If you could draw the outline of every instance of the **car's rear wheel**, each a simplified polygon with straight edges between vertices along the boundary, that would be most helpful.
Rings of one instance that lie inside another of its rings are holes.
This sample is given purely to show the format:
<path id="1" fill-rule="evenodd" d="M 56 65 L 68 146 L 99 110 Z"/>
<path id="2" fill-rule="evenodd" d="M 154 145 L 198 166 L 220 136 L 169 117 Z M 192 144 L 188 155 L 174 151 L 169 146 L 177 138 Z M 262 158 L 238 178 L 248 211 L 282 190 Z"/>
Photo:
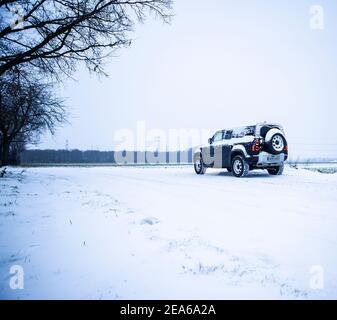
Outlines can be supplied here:
<path id="1" fill-rule="evenodd" d="M 198 157 L 194 162 L 194 168 L 196 173 L 199 174 L 204 174 L 206 172 L 206 168 L 203 162 L 201 157 Z"/>
<path id="2" fill-rule="evenodd" d="M 267 170 L 270 175 L 282 175 L 282 174 L 284 170 L 284 166 L 282 163 L 282 165 L 269 168 Z"/>
<path id="3" fill-rule="evenodd" d="M 243 177 L 247 175 L 249 171 L 249 166 L 242 155 L 238 155 L 234 157 L 232 161 L 232 165 L 231 170 L 234 176 L 237 177 Z"/>

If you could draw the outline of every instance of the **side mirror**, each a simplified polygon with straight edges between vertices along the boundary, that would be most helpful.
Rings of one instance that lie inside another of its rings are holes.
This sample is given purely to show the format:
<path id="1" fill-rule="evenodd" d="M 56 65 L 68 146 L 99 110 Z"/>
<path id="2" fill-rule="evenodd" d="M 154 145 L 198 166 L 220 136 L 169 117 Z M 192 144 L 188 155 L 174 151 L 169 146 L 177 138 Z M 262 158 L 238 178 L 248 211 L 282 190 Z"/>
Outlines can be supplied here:
<path id="1" fill-rule="evenodd" d="M 209 144 L 212 144 L 212 138 L 209 138 L 208 141 Z"/>

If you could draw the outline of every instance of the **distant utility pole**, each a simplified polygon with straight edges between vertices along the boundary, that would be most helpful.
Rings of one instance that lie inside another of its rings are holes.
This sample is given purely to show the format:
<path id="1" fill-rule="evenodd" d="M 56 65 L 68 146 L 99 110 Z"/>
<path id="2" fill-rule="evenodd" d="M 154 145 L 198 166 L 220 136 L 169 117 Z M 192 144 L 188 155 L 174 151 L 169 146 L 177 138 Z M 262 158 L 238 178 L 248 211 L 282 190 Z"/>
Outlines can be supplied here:
<path id="1" fill-rule="evenodd" d="M 69 143 L 68 139 L 66 139 L 66 143 L 65 148 L 67 152 L 69 149 Z"/>

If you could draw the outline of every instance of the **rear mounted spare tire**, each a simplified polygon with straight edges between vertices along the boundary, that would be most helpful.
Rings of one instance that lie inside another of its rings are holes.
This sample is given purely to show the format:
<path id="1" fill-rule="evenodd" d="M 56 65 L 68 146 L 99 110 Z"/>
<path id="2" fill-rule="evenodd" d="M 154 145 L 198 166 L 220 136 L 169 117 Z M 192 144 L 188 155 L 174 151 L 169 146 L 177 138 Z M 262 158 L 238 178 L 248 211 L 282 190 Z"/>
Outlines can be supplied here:
<path id="1" fill-rule="evenodd" d="M 267 152 L 274 154 L 279 154 L 283 152 L 285 147 L 287 143 L 285 138 L 281 131 L 277 129 L 272 129 L 266 134 L 266 138 L 264 148 Z"/>

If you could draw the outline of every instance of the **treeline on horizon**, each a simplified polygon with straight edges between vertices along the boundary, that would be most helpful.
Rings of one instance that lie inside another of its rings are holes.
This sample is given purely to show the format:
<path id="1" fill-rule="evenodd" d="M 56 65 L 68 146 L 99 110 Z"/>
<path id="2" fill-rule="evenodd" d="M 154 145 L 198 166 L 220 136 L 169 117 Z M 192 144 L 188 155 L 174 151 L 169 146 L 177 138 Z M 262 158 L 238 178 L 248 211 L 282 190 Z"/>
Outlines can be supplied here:
<path id="1" fill-rule="evenodd" d="M 35 164 L 102 164 L 169 164 L 176 164 L 193 163 L 193 148 L 183 151 L 170 151 L 166 152 L 156 151 L 110 151 L 88 150 L 83 150 L 73 149 L 69 150 L 63 149 L 59 150 L 49 149 L 34 149 L 22 151 L 16 164 L 26 165 Z M 312 163 L 319 162 L 326 163 L 337 162 L 337 157 L 297 157 L 290 157 L 287 162 L 290 163 Z"/>
<path id="2" fill-rule="evenodd" d="M 38 149 L 34 149 L 30 150 L 26 150 L 21 153 L 20 160 L 20 164 L 57 164 L 62 163 L 66 164 L 87 163 L 111 163 L 115 164 L 122 163 L 128 163 L 132 164 L 143 163 L 192 163 L 192 156 L 193 150 L 191 149 L 184 151 L 169 151 L 165 152 L 159 151 L 110 151 L 88 150 L 83 151 L 78 149 L 68 150 L 60 150 L 46 149 L 42 150 Z"/>

